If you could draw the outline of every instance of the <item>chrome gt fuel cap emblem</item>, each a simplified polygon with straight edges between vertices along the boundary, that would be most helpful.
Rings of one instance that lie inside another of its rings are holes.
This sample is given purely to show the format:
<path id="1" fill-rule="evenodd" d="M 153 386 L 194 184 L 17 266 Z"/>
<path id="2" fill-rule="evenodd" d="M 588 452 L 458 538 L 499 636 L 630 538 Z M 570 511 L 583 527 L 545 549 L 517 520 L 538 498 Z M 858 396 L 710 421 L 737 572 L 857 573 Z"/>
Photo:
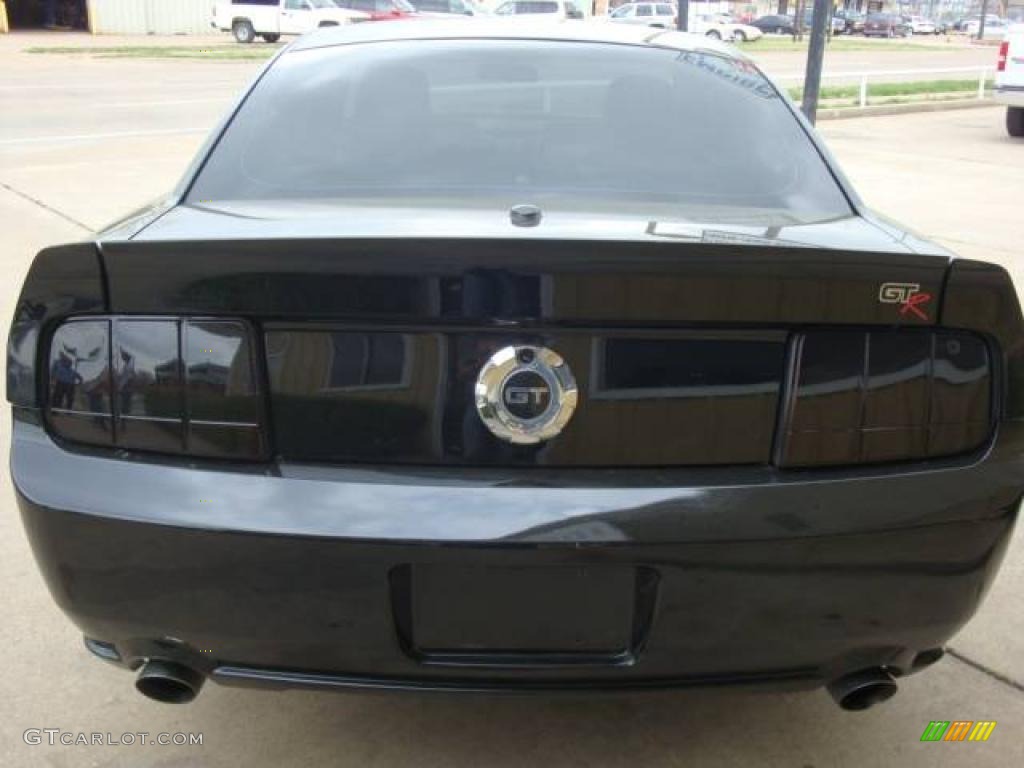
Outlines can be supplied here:
<path id="1" fill-rule="evenodd" d="M 553 438 L 561 432 L 573 414 L 578 398 L 576 383 L 568 366 L 558 354 L 548 348 L 531 346 L 507 346 L 494 353 L 481 369 L 476 382 L 475 393 L 476 408 L 483 422 L 495 436 L 512 443 L 525 445 L 534 444 Z"/>

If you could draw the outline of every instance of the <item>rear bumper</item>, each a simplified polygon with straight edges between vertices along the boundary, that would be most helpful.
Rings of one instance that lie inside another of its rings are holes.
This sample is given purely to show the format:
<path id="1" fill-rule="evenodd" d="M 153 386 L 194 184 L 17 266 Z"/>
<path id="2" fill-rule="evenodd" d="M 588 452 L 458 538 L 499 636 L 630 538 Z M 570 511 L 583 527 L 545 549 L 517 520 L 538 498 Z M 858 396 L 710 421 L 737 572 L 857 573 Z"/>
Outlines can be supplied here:
<path id="1" fill-rule="evenodd" d="M 940 646 L 972 615 L 997 570 L 1015 521 L 1023 474 L 1020 460 L 993 451 L 970 466 L 883 474 L 770 476 L 755 468 L 730 473 L 655 472 L 382 472 L 278 466 L 268 470 L 146 462 L 68 452 L 53 442 L 39 426 L 17 419 L 14 425 L 12 473 L 31 546 L 56 601 L 87 636 L 115 646 L 119 663 L 131 668 L 151 657 L 180 661 L 225 683 L 271 686 L 449 689 L 645 688 L 700 684 L 749 683 L 808 688 L 865 667 L 888 666 L 898 673 L 912 672 L 917 654 Z M 421 654 L 409 633 L 408 572 L 421 567 L 631 569 L 650 574 L 636 600 L 646 608 L 629 653 L 600 659 L 549 654 L 526 658 Z"/>
<path id="2" fill-rule="evenodd" d="M 995 100 L 1009 106 L 1020 107 L 1024 107 L 1024 86 L 1001 86 L 997 85 L 994 94 Z"/>

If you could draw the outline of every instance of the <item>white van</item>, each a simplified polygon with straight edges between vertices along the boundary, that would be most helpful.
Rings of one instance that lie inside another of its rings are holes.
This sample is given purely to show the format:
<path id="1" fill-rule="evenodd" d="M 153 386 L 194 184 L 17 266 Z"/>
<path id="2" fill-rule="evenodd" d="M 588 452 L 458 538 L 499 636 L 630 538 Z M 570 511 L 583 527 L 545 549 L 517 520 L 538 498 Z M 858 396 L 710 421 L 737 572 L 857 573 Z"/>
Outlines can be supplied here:
<path id="1" fill-rule="evenodd" d="M 258 35 L 270 43 L 276 42 L 282 35 L 299 35 L 319 27 L 340 25 L 370 19 L 367 13 L 340 8 L 331 0 L 218 0 L 214 6 L 211 26 L 222 31 L 231 31 L 239 43 L 252 43 Z"/>
<path id="2" fill-rule="evenodd" d="M 1002 42 L 999 51 L 995 84 L 995 99 L 1007 105 L 1006 125 L 1009 135 L 1016 137 L 1024 137 L 1024 23 L 1012 26 Z"/>

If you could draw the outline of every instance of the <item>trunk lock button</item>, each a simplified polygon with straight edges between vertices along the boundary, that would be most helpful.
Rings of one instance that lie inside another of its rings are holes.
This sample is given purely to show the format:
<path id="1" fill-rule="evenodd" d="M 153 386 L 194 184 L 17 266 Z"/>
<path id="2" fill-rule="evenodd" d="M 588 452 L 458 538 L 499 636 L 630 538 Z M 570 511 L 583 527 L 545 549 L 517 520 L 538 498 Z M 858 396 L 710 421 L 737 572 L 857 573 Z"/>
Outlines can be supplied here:
<path id="1" fill-rule="evenodd" d="M 543 215 L 541 210 L 538 206 L 530 204 L 521 204 L 512 207 L 510 210 L 510 220 L 513 225 L 521 227 L 533 227 L 539 225 Z"/>

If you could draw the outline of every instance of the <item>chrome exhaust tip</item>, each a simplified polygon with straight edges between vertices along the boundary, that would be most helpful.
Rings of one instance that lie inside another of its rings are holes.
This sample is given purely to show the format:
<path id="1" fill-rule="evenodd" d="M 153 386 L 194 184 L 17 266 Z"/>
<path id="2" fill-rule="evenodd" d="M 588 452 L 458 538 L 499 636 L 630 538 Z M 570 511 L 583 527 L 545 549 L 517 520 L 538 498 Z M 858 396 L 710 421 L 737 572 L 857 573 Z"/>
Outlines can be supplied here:
<path id="1" fill-rule="evenodd" d="M 891 673 L 881 668 L 871 668 L 848 674 L 827 684 L 827 690 L 841 708 L 848 711 L 862 711 L 891 698 L 899 689 Z"/>
<path id="2" fill-rule="evenodd" d="M 140 669 L 135 682 L 136 689 L 145 696 L 151 699 L 165 703 L 188 703 L 196 698 L 204 682 L 205 678 L 203 674 L 177 663 L 163 660 L 151 660 L 144 663 Z"/>

